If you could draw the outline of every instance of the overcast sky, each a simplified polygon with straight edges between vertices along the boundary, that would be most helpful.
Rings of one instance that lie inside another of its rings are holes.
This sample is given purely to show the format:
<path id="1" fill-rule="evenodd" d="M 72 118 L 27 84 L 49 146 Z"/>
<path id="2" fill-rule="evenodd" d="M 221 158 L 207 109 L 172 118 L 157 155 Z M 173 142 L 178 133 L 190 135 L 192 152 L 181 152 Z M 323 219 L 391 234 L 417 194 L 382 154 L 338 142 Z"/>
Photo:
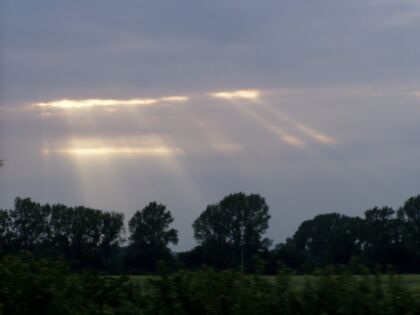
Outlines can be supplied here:
<path id="1" fill-rule="evenodd" d="M 292 235 L 301 222 L 317 214 L 336 211 L 348 215 L 360 215 L 369 207 L 387 205 L 398 207 L 407 198 L 420 193 L 420 0 L 268 0 L 154 1 L 114 0 L 32 1 L 0 0 L 0 158 L 6 161 L 0 171 L 0 208 L 12 208 L 15 196 L 30 197 L 40 202 L 61 203 L 124 212 L 127 218 L 153 200 L 166 204 L 173 213 L 180 236 L 179 251 L 194 246 L 191 224 L 207 204 L 216 202 L 232 192 L 258 193 L 267 199 L 272 217 L 268 235 L 277 243 Z"/>

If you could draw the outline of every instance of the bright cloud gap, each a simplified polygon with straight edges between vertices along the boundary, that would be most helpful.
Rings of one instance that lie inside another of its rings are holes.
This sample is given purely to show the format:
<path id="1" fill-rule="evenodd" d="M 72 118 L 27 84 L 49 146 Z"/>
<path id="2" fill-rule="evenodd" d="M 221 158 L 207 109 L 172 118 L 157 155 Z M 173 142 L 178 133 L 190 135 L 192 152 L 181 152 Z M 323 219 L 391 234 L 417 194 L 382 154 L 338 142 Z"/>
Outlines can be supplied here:
<path id="1" fill-rule="evenodd" d="M 258 100 L 260 97 L 261 93 L 260 91 L 255 89 L 250 89 L 252 90 L 246 90 L 226 91 L 222 91 L 211 93 L 209 95 L 215 98 L 230 100 L 237 100 L 241 99 L 252 100 Z"/>
<path id="2" fill-rule="evenodd" d="M 170 156 L 182 154 L 183 153 L 182 149 L 165 147 L 160 147 L 84 147 L 80 148 L 74 147 L 69 148 L 51 149 L 45 149 L 41 152 L 45 155 L 56 154 L 60 154 L 78 156 L 96 156 L 119 155 L 126 155 L 149 156 Z"/>
<path id="3" fill-rule="evenodd" d="M 48 109 L 81 109 L 97 107 L 106 107 L 129 106 L 147 106 L 165 103 L 179 103 L 188 101 L 190 97 L 183 95 L 177 95 L 173 96 L 167 96 L 156 98 L 144 98 L 122 99 L 103 99 L 99 98 L 79 99 L 62 99 L 46 102 L 33 103 L 32 105 L 39 108 Z M 261 93 L 258 89 L 245 89 L 244 90 L 224 91 L 220 91 L 208 94 L 214 98 L 228 100 L 246 100 L 255 101 L 259 100 Z"/>
<path id="4" fill-rule="evenodd" d="M 152 98 L 145 98 L 123 99 L 82 99 L 78 100 L 72 99 L 65 99 L 48 102 L 42 102 L 33 104 L 34 106 L 42 108 L 74 109 L 79 109 L 97 107 L 105 107 L 128 106 L 146 106 L 153 105 L 161 103 L 171 103 L 186 102 L 189 98 L 186 96 L 166 96 L 168 97 Z"/>

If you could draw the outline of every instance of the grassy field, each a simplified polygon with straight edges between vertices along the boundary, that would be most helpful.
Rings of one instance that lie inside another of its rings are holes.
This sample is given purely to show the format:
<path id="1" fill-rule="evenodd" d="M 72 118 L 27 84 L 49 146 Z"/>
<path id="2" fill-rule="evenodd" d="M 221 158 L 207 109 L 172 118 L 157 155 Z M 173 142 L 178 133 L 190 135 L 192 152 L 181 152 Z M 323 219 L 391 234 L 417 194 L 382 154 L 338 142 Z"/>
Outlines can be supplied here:
<path id="1" fill-rule="evenodd" d="M 318 275 L 291 276 L 286 274 L 275 277 L 256 275 L 243 275 L 237 271 L 218 272 L 208 268 L 203 268 L 196 271 L 180 271 L 169 275 L 162 267 L 162 276 L 151 276 L 111 277 L 95 272 L 75 272 L 68 266 L 61 262 L 54 262 L 30 257 L 8 256 L 0 260 L 0 314 L 27 315 L 41 314 L 84 315 L 112 314 L 149 315 L 270 315 L 274 314 L 301 315 L 335 314 L 350 315 L 360 314 L 383 315 L 420 314 L 420 275 L 398 275 L 394 276 L 382 275 L 353 275 L 349 273 L 334 274 L 332 269 L 327 269 Z"/>
<path id="2" fill-rule="evenodd" d="M 413 291 L 420 293 L 420 275 L 418 274 L 414 274 L 416 275 L 402 275 L 401 278 L 402 283 L 408 288 Z"/>
<path id="3" fill-rule="evenodd" d="M 407 274 L 403 275 L 398 275 L 400 281 L 403 286 L 407 288 L 414 293 L 420 295 L 420 274 Z M 291 277 L 291 281 L 293 286 L 297 289 L 303 287 L 308 279 L 314 279 L 318 276 L 308 275 L 297 275 Z M 144 283 L 152 279 L 154 279 L 158 276 L 131 276 L 133 281 L 138 281 Z M 275 276 L 264 276 L 264 278 L 271 281 L 275 280 Z M 388 276 L 383 274 L 382 278 L 384 285 L 388 280 Z M 357 277 L 359 276 L 354 276 Z"/>
<path id="4" fill-rule="evenodd" d="M 414 292 L 418 292 L 420 295 L 420 275 L 418 274 L 411 274 L 407 275 L 400 275 L 398 276 L 402 284 L 406 287 Z M 317 277 L 318 276 L 306 275 L 300 275 L 298 276 L 292 276 L 292 284 L 297 288 L 302 287 L 305 283 L 307 279 L 309 279 Z M 384 283 L 385 284 L 388 280 L 388 276 L 383 274 L 382 279 Z M 267 276 L 268 279 L 272 278 L 274 281 L 274 277 Z M 354 276 L 357 277 L 359 276 Z"/>

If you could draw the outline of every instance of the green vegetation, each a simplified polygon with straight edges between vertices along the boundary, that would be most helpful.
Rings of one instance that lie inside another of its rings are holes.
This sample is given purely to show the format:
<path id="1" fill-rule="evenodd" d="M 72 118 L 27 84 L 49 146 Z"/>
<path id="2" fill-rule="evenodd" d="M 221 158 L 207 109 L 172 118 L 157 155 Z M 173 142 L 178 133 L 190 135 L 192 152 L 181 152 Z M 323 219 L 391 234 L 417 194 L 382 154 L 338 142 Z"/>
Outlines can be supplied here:
<path id="1" fill-rule="evenodd" d="M 90 272 L 72 272 L 68 265 L 62 262 L 53 262 L 26 255 L 17 257 L 4 257 L 0 262 L 0 315 L 51 315 L 56 314 L 113 315 L 155 314 L 166 315 L 219 315 L 312 314 L 418 314 L 420 310 L 420 292 L 408 287 L 407 282 L 418 280 L 414 276 L 378 275 L 353 275 L 346 270 L 326 269 L 313 276 L 293 276 L 287 268 L 281 267 L 276 276 L 268 277 L 257 273 L 253 275 L 245 275 L 237 271 L 218 271 L 208 268 L 202 268 L 196 271 L 179 271 L 171 274 L 164 266 L 160 266 L 160 275 L 140 278 L 105 276 Z"/>
<path id="2" fill-rule="evenodd" d="M 398 280 L 401 286 L 407 289 L 415 295 L 420 295 L 420 274 L 404 274 L 402 275 L 398 275 Z M 302 288 L 306 284 L 308 280 L 311 281 L 315 280 L 318 275 L 313 274 L 307 275 L 302 275 L 290 274 L 290 283 L 292 288 L 297 290 Z M 157 275 L 133 275 L 129 276 L 130 280 L 143 286 L 147 286 L 147 283 L 151 280 L 156 279 Z M 261 276 L 263 279 L 271 283 L 276 280 L 276 276 L 262 275 Z M 389 280 L 389 275 L 384 274 L 380 274 L 381 280 L 383 284 L 387 284 Z M 351 275 L 356 278 L 363 276 L 357 275 Z M 254 276 L 249 274 L 247 277 L 251 278 Z M 372 275 L 368 275 L 366 276 L 375 277 Z"/>

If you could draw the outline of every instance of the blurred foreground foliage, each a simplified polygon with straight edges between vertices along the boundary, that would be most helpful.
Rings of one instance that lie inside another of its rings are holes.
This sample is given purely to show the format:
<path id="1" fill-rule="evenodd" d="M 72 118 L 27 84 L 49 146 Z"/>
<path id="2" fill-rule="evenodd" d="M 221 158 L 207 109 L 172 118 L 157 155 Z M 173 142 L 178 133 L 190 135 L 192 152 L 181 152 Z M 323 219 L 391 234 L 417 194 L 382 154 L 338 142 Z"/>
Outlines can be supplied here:
<path id="1" fill-rule="evenodd" d="M 420 299 L 412 292 L 402 285 L 399 276 L 390 274 L 386 277 L 379 275 L 352 275 L 348 270 L 322 269 L 316 276 L 307 277 L 303 286 L 297 287 L 291 283 L 292 273 L 286 268 L 280 265 L 276 277 L 267 277 L 258 272 L 253 275 L 244 275 L 237 271 L 218 271 L 208 268 L 202 268 L 196 271 L 179 271 L 171 274 L 162 264 L 160 268 L 160 275 L 137 281 L 129 277 L 112 277 L 90 272 L 73 272 L 66 263 L 33 258 L 29 255 L 4 257 L 0 262 L 0 315 L 43 314 L 77 315 L 104 314 L 202 315 L 293 314 L 420 314 Z"/>

